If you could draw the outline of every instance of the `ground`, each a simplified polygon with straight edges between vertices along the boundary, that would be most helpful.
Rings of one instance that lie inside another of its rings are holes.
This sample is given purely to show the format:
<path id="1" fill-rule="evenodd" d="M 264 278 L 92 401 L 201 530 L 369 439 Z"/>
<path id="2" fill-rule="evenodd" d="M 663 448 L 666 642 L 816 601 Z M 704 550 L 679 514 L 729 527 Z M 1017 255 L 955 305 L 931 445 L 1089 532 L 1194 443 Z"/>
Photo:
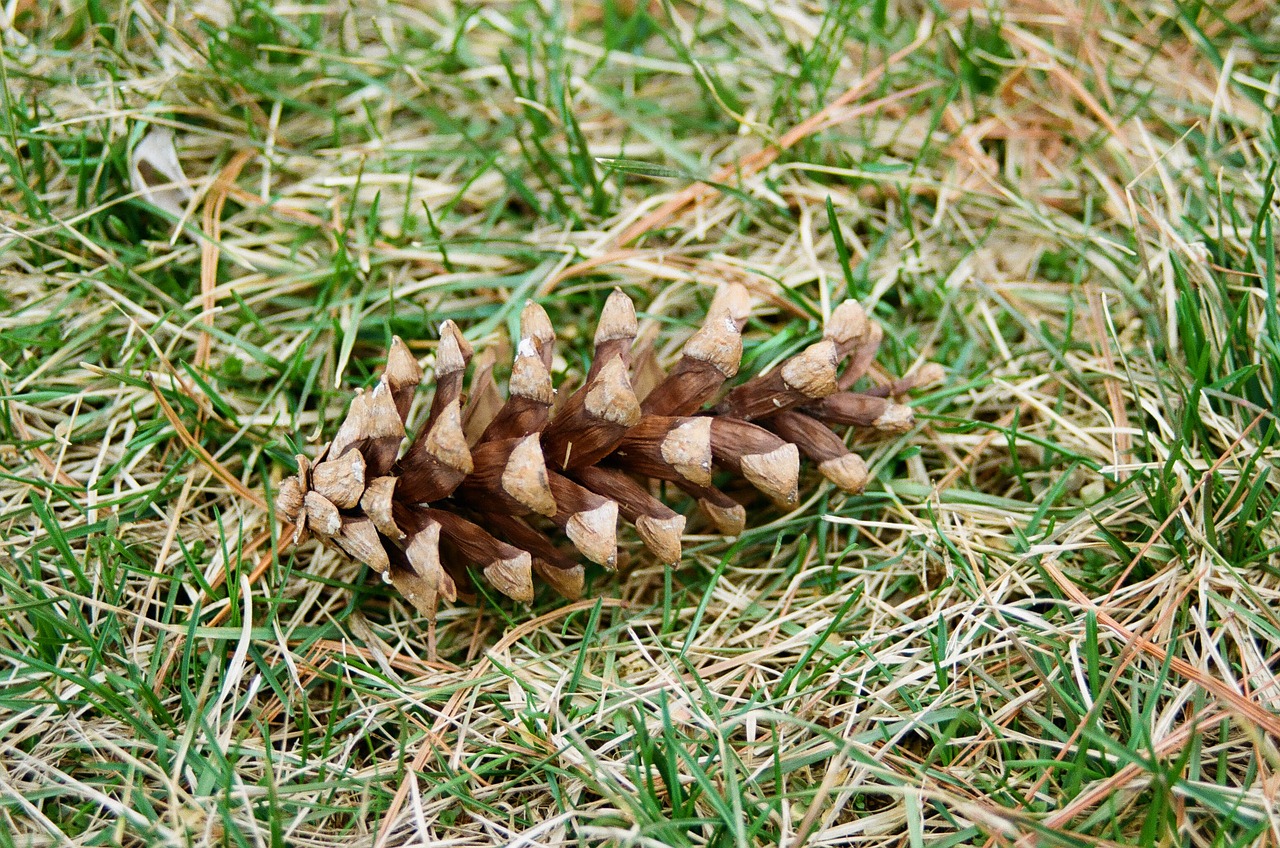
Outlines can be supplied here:
<path id="1" fill-rule="evenodd" d="M 586 3 L 359 0 L 309 5 L 237 0 L 14 3 L 3 8 L 0 269 L 0 845 L 149 845 L 1274 845 L 1280 842 L 1280 475 L 1277 446 L 1280 21 L 1270 0 L 1070 2 L 720 0 Z M 591 571 L 585 599 L 568 603 L 544 587 L 530 606 L 489 595 L 441 610 L 433 661 L 423 617 L 366 569 L 312 543 L 289 550 L 270 507 L 276 484 L 334 431 L 354 388 L 369 384 L 394 333 L 429 367 L 444 318 L 505 364 L 510 330 L 526 298 L 543 303 L 560 333 L 558 380 L 582 374 L 595 315 L 615 285 L 638 303 L 642 328 L 669 364 L 723 280 L 745 283 L 757 304 L 746 330 L 747 370 L 759 372 L 816 338 L 832 306 L 854 296 L 886 330 L 872 385 L 931 361 L 947 376 L 912 397 L 917 426 L 895 438 L 851 437 L 873 471 L 865 493 L 845 496 L 808 472 L 796 509 L 752 503 L 749 531 L 733 541 L 692 517 L 680 567 L 659 567 L 629 535 L 618 572 Z"/>

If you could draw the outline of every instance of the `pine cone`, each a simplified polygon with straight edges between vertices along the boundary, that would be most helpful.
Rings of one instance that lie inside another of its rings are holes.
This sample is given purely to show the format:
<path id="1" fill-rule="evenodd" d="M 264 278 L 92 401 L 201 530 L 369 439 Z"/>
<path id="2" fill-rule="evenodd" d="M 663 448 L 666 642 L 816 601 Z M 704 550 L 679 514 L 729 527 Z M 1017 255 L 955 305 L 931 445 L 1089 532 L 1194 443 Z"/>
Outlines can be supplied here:
<path id="1" fill-rule="evenodd" d="M 772 369 L 733 388 L 708 410 L 740 363 L 749 295 L 741 285 L 727 284 L 718 291 L 703 327 L 690 338 L 673 370 L 640 399 L 631 383 L 637 319 L 631 301 L 617 289 L 608 298 L 594 339 L 595 357 L 582 386 L 556 406 L 550 371 L 554 334 L 546 313 L 534 303 L 526 304 L 506 401 L 501 400 L 489 368 L 472 378 L 470 402 L 463 407 L 464 377 L 473 352 L 453 322 L 444 322 L 434 368 L 436 385 L 429 412 L 403 456 L 399 456 L 410 407 L 424 373 L 404 343 L 394 339 L 383 375 L 371 391 L 358 392 L 335 437 L 312 462 L 300 454 L 297 475 L 282 481 L 276 508 L 294 527 L 294 545 L 309 533 L 386 576 L 406 598 L 433 621 L 439 598 L 454 601 L 469 588 L 468 567 L 476 567 L 493 587 L 516 600 L 532 600 L 534 572 L 565 597 L 580 597 L 584 566 L 546 534 L 558 530 L 586 559 L 611 569 L 616 563 L 618 517 L 632 524 L 646 547 L 663 563 L 678 563 L 686 519 L 653 496 L 652 481 L 665 481 L 690 494 L 720 533 L 735 536 L 745 528 L 746 508 L 713 484 L 713 468 L 732 472 L 784 507 L 796 504 L 800 454 L 814 462 L 822 475 L 844 491 L 859 492 L 866 482 L 867 467 L 830 428 L 837 424 L 898 433 L 913 426 L 912 410 L 890 399 L 939 376 L 938 366 L 922 368 L 914 378 L 861 393 L 847 390 L 869 369 L 883 334 L 855 301 L 847 301 L 834 310 L 822 339 Z"/>

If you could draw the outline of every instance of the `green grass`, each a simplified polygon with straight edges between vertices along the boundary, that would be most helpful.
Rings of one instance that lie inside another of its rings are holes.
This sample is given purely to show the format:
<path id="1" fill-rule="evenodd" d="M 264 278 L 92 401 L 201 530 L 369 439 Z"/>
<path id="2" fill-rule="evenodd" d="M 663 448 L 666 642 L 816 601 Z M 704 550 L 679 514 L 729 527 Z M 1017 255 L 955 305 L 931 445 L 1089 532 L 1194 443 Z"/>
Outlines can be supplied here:
<path id="1" fill-rule="evenodd" d="M 57 845 L 903 845 L 1273 845 L 1280 836 L 1276 799 L 1280 648 L 1280 311 L 1277 307 L 1280 31 L 1266 4 L 654 3 L 294 4 L 214 0 L 168 4 L 12 4 L 0 74 L 0 846 Z M 279 553 L 270 500 L 294 459 L 332 435 L 353 388 L 369 383 L 393 334 L 427 359 L 445 318 L 501 358 L 524 299 L 538 298 L 561 331 L 556 377 L 572 380 L 589 360 L 593 319 L 615 285 L 627 291 L 668 359 L 702 318 L 716 283 L 732 274 L 756 294 L 743 371 L 763 369 L 817 337 L 832 305 L 855 296 L 886 329 L 876 379 L 938 361 L 949 376 L 914 397 L 918 427 L 898 438 L 856 441 L 875 475 L 864 494 L 846 497 L 811 477 L 794 512 L 754 504 L 750 530 L 728 541 L 693 519 L 680 569 L 659 568 L 631 538 L 620 573 L 590 572 L 588 601 L 569 606 L 544 589 L 530 606 L 491 595 L 441 611 L 434 664 L 422 618 L 365 569 L 313 544 Z M 133 192 L 130 151 L 155 127 L 170 128 L 194 198 L 178 215 Z M 222 211 L 209 319 L 202 300 L 205 196 L 243 153 Z M 866 78 L 873 81 L 848 107 L 757 172 L 742 164 Z M 715 191 L 627 246 L 616 239 L 634 220 L 699 179 Z"/>

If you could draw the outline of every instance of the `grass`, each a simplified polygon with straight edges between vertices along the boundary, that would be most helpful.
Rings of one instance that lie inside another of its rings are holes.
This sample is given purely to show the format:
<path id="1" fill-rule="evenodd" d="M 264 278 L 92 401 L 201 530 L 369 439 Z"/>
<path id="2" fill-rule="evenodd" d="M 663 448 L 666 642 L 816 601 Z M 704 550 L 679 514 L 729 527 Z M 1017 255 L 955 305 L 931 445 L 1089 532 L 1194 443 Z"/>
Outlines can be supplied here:
<path id="1" fill-rule="evenodd" d="M 1277 273 L 1280 29 L 1269 3 L 661 2 L 294 5 L 206 0 L 169 3 L 8 4 L 0 77 L 0 429 L 0 846 L 75 845 L 1116 845 L 1257 846 L 1280 844 L 1280 510 Z M 664 357 L 699 323 L 716 281 L 742 279 L 757 294 L 745 361 L 759 370 L 815 337 L 832 304 L 856 296 L 886 328 L 879 378 L 934 360 L 949 377 L 914 399 L 919 426 L 901 438 L 861 444 L 875 477 L 862 496 L 844 496 L 813 479 L 792 513 L 757 506 L 750 531 L 729 541 L 692 524 L 682 567 L 664 571 L 634 546 L 620 574 L 592 573 L 587 600 L 568 605 L 544 590 L 530 607 L 487 596 L 441 613 L 439 662 L 429 662 L 422 618 L 364 569 L 314 545 L 280 552 L 269 501 L 295 455 L 331 435 L 353 387 L 367 384 L 392 333 L 428 357 L 442 319 L 457 319 L 477 346 L 501 351 L 524 298 L 538 298 L 560 328 L 563 377 L 581 373 L 595 314 L 614 285 L 632 294 Z M 191 192 L 175 207 L 133 189 L 129 151 L 156 128 L 170 128 Z M 699 180 L 698 202 L 644 219 Z"/>

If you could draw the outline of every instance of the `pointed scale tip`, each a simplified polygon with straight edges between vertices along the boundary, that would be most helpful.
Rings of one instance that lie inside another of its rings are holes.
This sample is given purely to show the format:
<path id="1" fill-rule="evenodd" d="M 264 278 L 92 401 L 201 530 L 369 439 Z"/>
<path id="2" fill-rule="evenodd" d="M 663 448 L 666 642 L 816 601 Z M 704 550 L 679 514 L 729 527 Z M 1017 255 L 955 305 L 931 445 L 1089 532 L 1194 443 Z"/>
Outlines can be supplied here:
<path id="1" fill-rule="evenodd" d="M 592 509 L 575 513 L 569 518 L 565 526 L 565 532 L 578 550 L 589 560 L 607 568 L 615 568 L 617 559 L 616 531 L 617 527 L 618 505 L 615 501 L 607 500 L 601 505 Z"/>
<path id="2" fill-rule="evenodd" d="M 912 374 L 908 378 L 911 390 L 919 388 L 943 381 L 946 375 L 944 367 L 940 363 L 926 362 Z"/>
<path id="3" fill-rule="evenodd" d="M 528 300 L 523 308 L 520 319 L 521 347 L 526 341 L 534 348 L 547 369 L 551 368 L 555 341 L 555 331 L 546 312 L 538 303 Z"/>
<path id="4" fill-rule="evenodd" d="M 664 564 L 674 565 L 680 562 L 682 554 L 681 538 L 687 521 L 683 515 L 675 515 L 669 518 L 661 519 L 646 515 L 637 517 L 635 525 L 638 534 L 648 549 Z"/>
<path id="5" fill-rule="evenodd" d="M 554 590 L 562 596 L 570 600 L 576 600 L 581 598 L 583 593 L 585 570 L 580 564 L 569 568 L 561 568 L 536 557 L 533 561 L 533 568 L 544 581 L 551 585 Z"/>
<path id="6" fill-rule="evenodd" d="M 775 502 L 785 506 L 794 506 L 798 501 L 799 453 L 796 445 L 787 443 L 767 453 L 742 456 L 740 461 L 743 476 L 754 486 Z"/>
<path id="7" fill-rule="evenodd" d="M 504 559 L 497 559 L 484 566 L 483 571 L 486 581 L 507 596 L 522 602 L 529 602 L 533 600 L 534 590 L 531 577 L 532 567 L 532 556 L 522 550 L 517 556 Z"/>
<path id="8" fill-rule="evenodd" d="M 371 412 L 371 396 L 361 388 L 357 388 L 343 420 L 329 447 L 328 456 L 336 458 L 341 456 L 353 446 L 367 437 L 366 422 Z"/>
<path id="9" fill-rule="evenodd" d="M 868 477 L 868 469 L 864 460 L 856 454 L 850 453 L 843 456 L 828 460 L 819 464 L 818 469 L 823 476 L 843 491 L 856 494 L 864 490 Z"/>
<path id="10" fill-rule="evenodd" d="M 716 291 L 709 309 L 709 314 L 724 314 L 737 324 L 744 323 L 749 316 L 751 309 L 751 294 L 744 285 L 734 282 L 729 282 L 721 285 Z"/>
<path id="11" fill-rule="evenodd" d="M 833 341 L 842 349 L 850 347 L 858 341 L 866 333 L 868 326 L 866 312 L 856 300 L 846 300 L 835 308 L 826 323 L 824 337 Z"/>
<path id="12" fill-rule="evenodd" d="M 710 315 L 703 325 L 686 343 L 682 351 L 682 355 L 710 364 L 723 376 L 728 380 L 737 374 L 743 353 L 742 339 L 741 334 L 732 318 L 718 312 Z"/>
<path id="13" fill-rule="evenodd" d="M 836 380 L 838 360 L 836 344 L 830 340 L 824 340 L 811 345 L 799 354 L 789 359 L 782 367 L 781 374 L 787 387 L 810 398 L 817 399 L 830 395 L 839 390 Z"/>
<path id="14" fill-rule="evenodd" d="M 298 454 L 294 456 L 298 469 L 297 477 L 304 491 L 311 487 L 310 479 L 310 475 L 313 464 L 309 457 L 303 454 Z M 325 445 L 318 451 L 316 461 L 322 461 L 331 453 L 329 445 Z"/>
<path id="15" fill-rule="evenodd" d="M 711 440 L 712 418 L 708 416 L 699 416 L 687 419 L 667 433 L 660 446 L 660 456 L 683 477 L 696 485 L 711 485 L 712 451 Z"/>
<path id="16" fill-rule="evenodd" d="M 398 478 L 391 476 L 382 476 L 369 482 L 359 501 L 360 508 L 373 522 L 378 531 L 392 540 L 401 541 L 406 537 L 404 533 L 399 527 L 392 516 L 394 491 Z"/>
<path id="17" fill-rule="evenodd" d="M 369 406 L 368 417 L 365 423 L 364 437 L 370 440 L 391 439 L 402 439 L 405 433 L 404 423 L 397 408 L 393 391 L 385 373 L 375 385 L 372 391 L 367 393 Z"/>
<path id="18" fill-rule="evenodd" d="M 435 371 L 438 377 L 442 375 L 451 374 L 464 371 L 473 354 L 472 347 L 463 336 L 455 323 L 451 320 L 447 320 L 441 324 L 440 333 L 440 341 L 437 347 Z"/>
<path id="19" fill-rule="evenodd" d="M 587 390 L 585 398 L 585 409 L 592 417 L 627 427 L 635 426 L 641 418 L 641 408 L 629 381 L 626 365 L 620 356 L 614 356 L 599 372 Z"/>
<path id="20" fill-rule="evenodd" d="M 275 507 L 279 517 L 291 523 L 297 523 L 302 511 L 304 503 L 304 490 L 296 475 L 282 479 L 279 486 L 275 503 Z"/>
<path id="21" fill-rule="evenodd" d="M 318 534 L 331 537 L 335 535 L 341 530 L 342 518 L 337 508 L 330 502 L 316 491 L 312 490 L 306 493 L 304 499 L 304 506 L 308 526 Z"/>
<path id="22" fill-rule="evenodd" d="M 425 580 L 440 597 L 444 597 L 451 602 L 456 601 L 456 585 L 443 567 L 440 557 L 441 524 L 429 520 L 413 537 L 406 549 L 406 555 L 415 572 Z"/>
<path id="23" fill-rule="evenodd" d="M 903 404 L 889 403 L 882 414 L 876 419 L 873 426 L 879 431 L 893 433 L 903 433 L 908 431 L 914 426 L 915 420 L 912 408 Z"/>
<path id="24" fill-rule="evenodd" d="M 427 434 L 425 447 L 428 453 L 446 466 L 469 475 L 474 469 L 472 458 L 463 429 L 461 417 L 460 402 L 455 398 L 444 409 L 433 423 Z"/>
<path id="25" fill-rule="evenodd" d="M 362 454 L 358 451 L 349 451 L 338 458 L 321 462 L 315 466 L 312 473 L 314 489 L 340 509 L 350 509 L 358 503 L 366 485 L 366 463 Z"/>
<path id="26" fill-rule="evenodd" d="M 389 349 L 384 373 L 389 378 L 393 389 L 398 391 L 402 386 L 415 387 L 420 383 L 423 377 L 423 372 L 417 360 L 412 354 L 407 345 L 397 336 L 393 336 L 392 343 Z"/>
<path id="27" fill-rule="evenodd" d="M 638 332 L 638 324 L 633 301 L 620 289 L 616 287 L 607 299 L 600 316 L 594 338 L 594 343 L 597 347 L 607 341 L 622 340 L 634 340 Z"/>
<path id="28" fill-rule="evenodd" d="M 554 399 L 552 378 L 534 344 L 531 340 L 523 339 L 519 343 L 509 382 L 509 395 L 525 398 L 550 407 Z"/>
<path id="29" fill-rule="evenodd" d="M 699 505 L 708 516 L 721 534 L 728 536 L 739 536 L 746 527 L 746 509 L 738 503 L 731 506 L 721 506 L 707 499 L 699 499 Z"/>
<path id="30" fill-rule="evenodd" d="M 450 602 L 456 601 L 456 585 L 441 564 L 439 549 L 441 526 L 432 520 L 416 532 L 405 551 L 411 569 L 393 568 L 389 573 L 393 584 L 402 595 L 430 620 L 434 621 L 439 598 L 443 597 Z"/>
<path id="31" fill-rule="evenodd" d="M 554 516 L 557 510 L 557 504 L 550 488 L 545 460 L 538 435 L 532 434 L 519 441 L 509 454 L 501 478 L 501 486 L 508 495 L 525 507 L 541 515 Z"/>
<path id="32" fill-rule="evenodd" d="M 339 547 L 353 560 L 367 565 L 380 574 L 387 572 L 390 567 L 389 558 L 372 520 L 366 517 L 352 518 L 343 517 L 340 532 L 333 538 Z"/>
<path id="33" fill-rule="evenodd" d="M 393 568 L 383 578 L 388 578 L 398 593 L 405 599 L 421 614 L 427 618 L 430 627 L 435 621 L 440 594 L 423 578 L 410 569 Z"/>
<path id="34" fill-rule="evenodd" d="M 555 332 L 548 315 L 542 306 L 531 300 L 527 300 L 521 313 L 520 320 L 521 334 L 522 338 L 529 338 L 545 344 L 555 341 Z"/>

